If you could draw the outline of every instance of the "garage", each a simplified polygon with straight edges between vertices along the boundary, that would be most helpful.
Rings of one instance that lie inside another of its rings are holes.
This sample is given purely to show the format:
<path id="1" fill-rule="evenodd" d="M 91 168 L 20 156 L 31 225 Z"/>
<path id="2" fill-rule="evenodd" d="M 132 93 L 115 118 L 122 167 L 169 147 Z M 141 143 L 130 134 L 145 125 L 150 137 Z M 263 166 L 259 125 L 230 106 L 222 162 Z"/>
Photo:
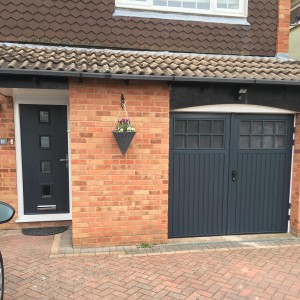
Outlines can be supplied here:
<path id="1" fill-rule="evenodd" d="M 171 113 L 170 118 L 170 140 L 169 237 L 186 237 L 220 235 L 287 232 L 289 216 L 289 204 L 290 182 L 294 119 L 293 115 L 221 114 L 189 113 Z"/>

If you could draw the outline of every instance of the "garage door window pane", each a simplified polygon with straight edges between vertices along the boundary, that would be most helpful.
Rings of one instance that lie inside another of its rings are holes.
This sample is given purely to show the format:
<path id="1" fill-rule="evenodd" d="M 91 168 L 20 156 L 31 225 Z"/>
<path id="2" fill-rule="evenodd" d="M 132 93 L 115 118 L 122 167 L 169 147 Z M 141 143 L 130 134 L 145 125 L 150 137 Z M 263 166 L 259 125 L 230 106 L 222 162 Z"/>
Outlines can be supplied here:
<path id="1" fill-rule="evenodd" d="M 188 136 L 187 139 L 187 148 L 194 149 L 198 149 L 199 147 L 199 137 L 198 135 L 196 136 Z"/>
<path id="2" fill-rule="evenodd" d="M 175 123 L 175 133 L 185 133 L 186 131 L 186 121 L 178 120 Z"/>
<path id="3" fill-rule="evenodd" d="M 257 149 L 262 148 L 262 136 L 252 136 L 251 139 L 251 148 Z"/>
<path id="4" fill-rule="evenodd" d="M 250 136 L 240 136 L 240 148 L 243 149 L 249 149 L 250 147 Z"/>
<path id="5" fill-rule="evenodd" d="M 223 148 L 223 136 L 213 136 L 213 143 L 212 148 L 215 148 L 219 149 Z"/>
<path id="6" fill-rule="evenodd" d="M 194 121 L 194 120 L 192 121 L 188 121 L 188 131 L 186 132 L 191 133 L 198 133 L 199 131 L 199 121 Z"/>
<path id="7" fill-rule="evenodd" d="M 264 134 L 273 134 L 274 132 L 274 128 L 275 122 L 264 122 Z"/>
<path id="8" fill-rule="evenodd" d="M 286 134 L 286 122 L 276 122 L 276 134 Z"/>
<path id="9" fill-rule="evenodd" d="M 222 120 L 218 121 L 214 121 L 213 124 L 213 133 L 216 134 L 223 134 L 224 132 L 224 121 L 220 121 Z"/>
<path id="10" fill-rule="evenodd" d="M 211 148 L 211 136 L 201 136 L 200 139 L 200 148 Z"/>
<path id="11" fill-rule="evenodd" d="M 252 130 L 252 134 L 262 134 L 263 124 L 263 122 L 261 121 L 255 121 L 251 123 L 253 124 L 251 126 Z"/>
<path id="12" fill-rule="evenodd" d="M 270 149 L 272 149 L 274 146 L 274 137 L 272 136 L 264 136 L 263 139 L 263 148 Z"/>
<path id="13" fill-rule="evenodd" d="M 285 136 L 276 136 L 275 148 L 280 149 L 281 149 L 285 148 Z"/>
<path id="14" fill-rule="evenodd" d="M 251 128 L 251 122 L 247 121 L 241 121 L 240 124 L 240 134 L 250 134 Z"/>
<path id="15" fill-rule="evenodd" d="M 212 131 L 212 121 L 206 120 L 205 121 L 201 121 L 200 124 L 200 133 L 211 133 Z"/>
<path id="16" fill-rule="evenodd" d="M 184 149 L 185 147 L 185 136 L 180 135 L 176 135 L 178 136 L 175 136 L 175 149 Z"/>

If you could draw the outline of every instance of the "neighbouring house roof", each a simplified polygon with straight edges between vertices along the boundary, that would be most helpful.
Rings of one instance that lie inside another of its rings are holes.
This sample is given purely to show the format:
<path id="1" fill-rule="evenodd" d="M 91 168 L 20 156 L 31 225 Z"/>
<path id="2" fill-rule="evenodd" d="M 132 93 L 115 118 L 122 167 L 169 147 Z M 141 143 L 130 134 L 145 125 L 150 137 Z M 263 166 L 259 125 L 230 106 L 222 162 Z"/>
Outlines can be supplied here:
<path id="1" fill-rule="evenodd" d="M 185 53 L 177 54 L 166 52 L 152 52 L 109 50 L 99 49 L 45 46 L 10 44 L 0 44 L 0 74 L 12 74 L 47 75 L 71 77 L 87 77 L 141 79 L 196 81 L 207 81 L 219 79 L 226 81 L 248 80 L 249 81 L 300 84 L 300 61 L 284 60 L 273 58 L 266 58 L 239 56 L 225 56 L 190 54 Z"/>
<path id="2" fill-rule="evenodd" d="M 200 22 L 176 20 L 169 20 L 160 18 L 120 16 L 115 16 L 115 0 L 65 0 L 45 1 L 39 0 L 35 1 L 29 0 L 1 0 L 0 5 L 0 41 L 5 42 L 54 44 L 67 45 L 79 45 L 85 47 L 92 46 L 105 48 L 130 49 L 161 51 L 169 51 L 245 55 L 275 56 L 276 52 L 278 13 L 277 0 L 250 0 L 247 20 L 250 25 L 238 25 L 209 22 Z"/>

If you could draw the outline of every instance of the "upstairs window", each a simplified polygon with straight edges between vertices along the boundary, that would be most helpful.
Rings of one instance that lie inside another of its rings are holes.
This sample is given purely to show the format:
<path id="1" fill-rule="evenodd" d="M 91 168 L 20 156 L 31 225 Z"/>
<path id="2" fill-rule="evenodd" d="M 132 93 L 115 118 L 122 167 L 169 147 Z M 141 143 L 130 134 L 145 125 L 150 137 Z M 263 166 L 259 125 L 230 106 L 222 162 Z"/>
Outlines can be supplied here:
<path id="1" fill-rule="evenodd" d="M 168 12 L 185 13 L 192 14 L 211 15 L 222 16 L 243 17 L 247 17 L 248 0 L 116 0 L 116 6 L 120 8 L 136 9 L 157 11 L 162 12 Z"/>

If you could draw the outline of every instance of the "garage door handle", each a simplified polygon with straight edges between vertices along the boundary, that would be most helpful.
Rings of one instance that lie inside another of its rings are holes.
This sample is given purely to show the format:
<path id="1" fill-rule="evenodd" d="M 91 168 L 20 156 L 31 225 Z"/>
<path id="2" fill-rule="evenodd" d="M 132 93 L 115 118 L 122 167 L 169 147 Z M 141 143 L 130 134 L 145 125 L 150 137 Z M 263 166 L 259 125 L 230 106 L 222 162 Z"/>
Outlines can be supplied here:
<path id="1" fill-rule="evenodd" d="M 232 172 L 232 180 L 234 183 L 237 179 L 237 173 L 234 169 Z"/>

